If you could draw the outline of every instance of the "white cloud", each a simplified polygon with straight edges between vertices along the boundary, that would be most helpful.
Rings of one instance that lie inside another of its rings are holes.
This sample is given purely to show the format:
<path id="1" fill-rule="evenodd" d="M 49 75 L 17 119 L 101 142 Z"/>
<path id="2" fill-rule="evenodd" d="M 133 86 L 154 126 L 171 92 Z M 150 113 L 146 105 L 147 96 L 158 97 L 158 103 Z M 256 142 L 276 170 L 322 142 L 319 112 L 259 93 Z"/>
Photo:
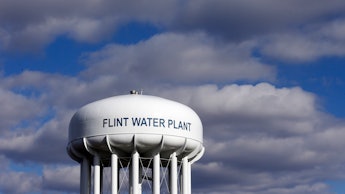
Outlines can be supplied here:
<path id="1" fill-rule="evenodd" d="M 273 32 L 278 32 L 292 27 L 296 27 L 304 23 L 313 23 L 318 17 L 332 15 L 335 13 L 342 13 L 344 10 L 344 3 L 340 0 L 333 0 L 326 2 L 319 0 L 314 1 L 306 0 L 288 0 L 283 2 L 279 2 L 272 0 L 265 0 L 257 1 L 253 0 L 231 1 L 217 0 L 215 1 L 200 0 L 196 1 L 187 1 L 181 11 L 174 24 L 177 29 L 187 30 L 202 29 L 210 33 L 233 40 L 239 40 L 248 39 L 248 37 L 255 37 L 258 35 L 269 34 Z"/>
<path id="2" fill-rule="evenodd" d="M 289 193 L 327 193 L 329 188 L 319 180 L 335 179 L 343 177 L 341 172 L 345 158 L 338 154 L 344 145 L 343 141 L 345 125 L 341 121 L 333 119 L 318 110 L 316 96 L 299 88 L 278 88 L 266 83 L 255 85 L 231 85 L 220 88 L 214 85 L 209 85 L 194 87 L 181 87 L 168 90 L 162 89 L 156 94 L 182 102 L 194 108 L 201 117 L 204 124 L 204 133 L 206 152 L 205 156 L 196 165 L 195 176 L 196 182 L 205 183 L 201 180 L 210 180 L 206 188 L 201 184 L 197 184 L 197 190 L 201 193 L 211 193 L 215 190 L 219 192 L 246 193 L 274 193 L 278 191 Z"/>
<path id="3" fill-rule="evenodd" d="M 70 18 L 60 18 L 48 17 L 43 21 L 39 23 L 35 23 L 31 25 L 25 26 L 20 30 L 11 32 L 5 29 L 1 29 L 0 25 L 0 42 L 2 42 L 1 48 L 5 50 L 16 50 L 28 52 L 36 52 L 41 49 L 49 43 L 53 41 L 57 37 L 61 35 L 66 35 L 73 39 L 77 41 L 83 42 L 94 43 L 109 38 L 111 33 L 115 30 L 115 24 L 117 24 L 117 20 L 112 18 L 101 20 L 90 18 L 78 18 L 74 17 Z"/>
<path id="4" fill-rule="evenodd" d="M 169 98 L 176 99 L 195 108 L 202 118 L 206 123 L 205 133 L 212 136 L 218 135 L 219 138 L 225 135 L 242 134 L 259 133 L 282 136 L 286 136 L 310 133 L 314 131 L 315 126 L 318 125 L 318 117 L 323 115 L 317 109 L 316 96 L 310 93 L 304 91 L 300 88 L 277 88 L 267 83 L 262 83 L 255 85 L 229 85 L 219 88 L 215 85 L 207 85 L 196 87 L 181 87 L 174 90 L 162 90 L 159 94 Z M 214 129 L 218 129 L 220 133 L 214 133 Z M 207 132 L 207 127 L 211 127 L 213 129 Z"/>
<path id="5" fill-rule="evenodd" d="M 34 91 L 40 106 L 49 106 L 54 111 L 64 110 L 68 112 L 71 109 L 75 110 L 85 104 L 97 99 L 108 96 L 115 91 L 106 90 L 116 83 L 113 77 L 109 76 L 100 76 L 90 80 L 85 80 L 73 77 L 56 74 L 45 73 L 36 71 L 24 71 L 22 73 L 8 77 L 3 78 L 1 83 L 2 87 L 8 90 L 13 90 Z"/>
<path id="6" fill-rule="evenodd" d="M 46 45 L 54 40 L 59 36 L 66 35 L 78 41 L 93 43 L 108 39 L 118 26 L 130 20 L 143 21 L 143 22 L 150 21 L 154 23 L 159 23 L 170 20 L 176 11 L 177 2 L 172 0 L 162 2 L 156 0 L 152 0 L 141 2 L 128 2 L 108 1 L 104 0 L 98 1 L 89 0 L 83 1 L 78 0 L 72 2 L 55 0 L 51 1 L 31 0 L 25 4 L 5 0 L 1 0 L 0 17 L 0 49 L 3 50 L 34 52 L 41 49 Z"/>
<path id="7" fill-rule="evenodd" d="M 24 123 L 29 121 L 29 120 L 41 117 L 45 112 L 46 107 L 40 105 L 34 97 L 32 98 L 19 94 L 0 88 L 0 105 L 1 109 L 0 114 L 1 119 L 0 126 L 0 133 L 6 136 L 7 132 L 7 129 L 13 128 L 21 128 L 21 125 L 25 125 Z"/>
<path id="8" fill-rule="evenodd" d="M 80 170 L 79 166 L 59 166 L 61 165 L 54 167 L 50 167 L 48 166 L 44 168 L 43 175 L 43 181 L 42 185 L 44 190 L 53 191 L 70 191 L 74 192 L 78 191 L 79 187 L 80 175 Z"/>
<path id="9" fill-rule="evenodd" d="M 328 37 L 320 36 L 316 35 L 311 32 L 310 34 L 306 33 L 302 33 L 278 34 L 271 36 L 269 36 L 267 42 L 262 45 L 262 53 L 269 57 L 272 57 L 281 61 L 292 62 L 297 63 L 314 61 L 322 57 L 333 56 L 344 56 L 345 43 L 342 41 L 334 40 L 333 37 Z"/>
<path id="10" fill-rule="evenodd" d="M 91 0 L 81 1 L 53 1 L 31 0 L 25 5 L 16 2 L 1 0 L 0 17 L 0 48 L 7 50 L 18 50 L 31 51 L 40 49 L 60 36 L 65 35 L 69 36 L 75 40 L 85 42 L 98 42 L 107 39 L 119 26 L 129 21 L 148 22 L 171 30 L 192 31 L 199 30 L 230 40 L 245 40 L 258 35 L 267 34 L 300 25 L 307 22 L 312 23 L 322 16 L 327 16 L 337 13 L 343 13 L 344 2 L 340 0 L 333 0 L 325 2 L 321 0 L 314 1 L 306 0 L 300 1 L 292 0 L 281 2 L 277 2 L 270 0 L 257 1 L 247 0 L 237 2 L 218 0 L 210 2 L 203 0 L 182 2 L 174 0 L 163 1 L 151 0 L 139 2 L 108 1 L 104 0 L 96 1 Z"/>
<path id="11" fill-rule="evenodd" d="M 21 172 L 1 172 L 0 175 L 0 191 L 4 193 L 11 194 L 16 194 L 34 192 L 40 191 L 41 185 L 41 181 L 42 181 L 39 175 Z"/>
<path id="12" fill-rule="evenodd" d="M 16 162 L 21 163 L 33 161 L 39 163 L 65 163 L 69 161 L 67 154 L 65 150 L 66 146 L 68 130 L 68 124 L 69 118 L 68 116 L 65 118 L 59 118 L 53 119 L 48 122 L 41 127 L 34 131 L 28 134 L 23 134 L 15 132 L 14 131 L 12 135 L 5 138 L 4 137 L 0 138 L 0 150 L 2 154 L 6 155 L 6 157 Z"/>
<path id="13" fill-rule="evenodd" d="M 273 194 L 282 192 L 294 194 L 315 193 L 325 194 L 331 193 L 328 186 L 324 183 L 318 181 L 312 182 L 305 177 L 301 177 L 300 175 L 295 175 L 298 173 L 284 171 L 280 173 L 273 173 L 268 171 L 260 172 L 249 169 L 238 169 L 230 167 L 224 163 L 211 162 L 207 164 L 196 163 L 193 167 L 193 193 L 197 193 L 204 194 L 204 193 L 223 194 L 231 192 L 237 194 L 252 194 L 257 193 L 264 194 L 268 193 Z M 203 180 L 208 180 L 206 185 Z"/>
<path id="14" fill-rule="evenodd" d="M 280 61 L 296 63 L 301 63 L 315 61 L 320 58 L 325 57 L 330 57 L 332 56 L 341 57 L 345 55 L 345 37 L 343 34 L 345 27 L 344 19 L 336 19 L 338 20 L 324 22 L 322 23 L 305 25 L 298 30 L 281 33 L 270 34 L 260 38 L 262 40 L 258 45 L 260 52 L 266 57 L 271 57 Z"/>
<path id="15" fill-rule="evenodd" d="M 106 20 L 107 19 L 102 20 L 92 19 L 77 19 L 74 21 L 67 22 L 71 24 L 69 28 L 66 28 L 67 33 L 68 31 L 69 36 L 78 41 L 84 42 L 88 42 L 92 43 L 101 41 L 110 37 L 111 33 L 115 30 L 115 26 L 116 22 L 112 19 Z"/>
<path id="16" fill-rule="evenodd" d="M 341 19 L 336 19 L 338 20 L 331 21 L 320 26 L 319 25 L 319 30 L 318 28 L 317 33 L 321 36 L 329 37 L 331 39 L 335 41 L 341 41 L 341 42 L 345 41 L 345 19 L 343 18 Z"/>
<path id="17" fill-rule="evenodd" d="M 148 40 L 135 45 L 126 46 L 116 45 L 109 45 L 100 51 L 89 54 L 85 59 L 86 63 L 89 67 L 83 74 L 88 77 L 93 77 L 97 75 L 111 75 L 128 82 L 135 82 L 139 79 L 146 83 L 157 82 L 182 83 L 210 82 L 240 80 L 273 80 L 275 76 L 275 71 L 273 67 L 251 57 L 252 42 L 245 42 L 237 44 L 221 44 L 202 33 L 194 33 L 185 35 L 181 34 L 168 33 L 155 36 Z"/>

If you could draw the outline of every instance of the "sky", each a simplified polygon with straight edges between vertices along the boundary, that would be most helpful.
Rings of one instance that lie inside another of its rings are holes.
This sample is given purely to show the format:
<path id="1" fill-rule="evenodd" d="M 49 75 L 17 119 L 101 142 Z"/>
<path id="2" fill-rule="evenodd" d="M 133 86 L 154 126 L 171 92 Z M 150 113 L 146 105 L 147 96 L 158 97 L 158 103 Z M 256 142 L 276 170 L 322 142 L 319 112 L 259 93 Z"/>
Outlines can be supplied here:
<path id="1" fill-rule="evenodd" d="M 66 151 L 69 121 L 74 113 L 83 106 L 93 101 L 112 96 L 127 94 L 133 89 L 142 90 L 145 95 L 153 95 L 177 101 L 189 106 L 197 112 L 203 122 L 205 154 L 192 168 L 193 193 L 208 194 L 345 194 L 345 188 L 345 78 L 345 0 L 212 0 L 142 0 L 138 1 L 96 0 L 28 0 L 24 2 L 17 0 L 0 0 L 0 194 L 74 194 L 79 192 L 79 165 L 69 157 Z"/>

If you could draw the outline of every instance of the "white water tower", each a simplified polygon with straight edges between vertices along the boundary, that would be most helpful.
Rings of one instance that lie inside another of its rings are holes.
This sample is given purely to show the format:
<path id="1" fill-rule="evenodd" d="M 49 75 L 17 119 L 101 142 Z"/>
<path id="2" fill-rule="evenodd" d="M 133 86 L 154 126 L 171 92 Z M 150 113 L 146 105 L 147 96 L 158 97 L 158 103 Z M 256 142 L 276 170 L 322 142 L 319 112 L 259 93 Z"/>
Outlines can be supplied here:
<path id="1" fill-rule="evenodd" d="M 136 194 L 149 193 L 158 194 L 162 193 L 179 194 L 191 194 L 191 164 L 200 158 L 204 154 L 202 124 L 197 114 L 187 106 L 173 101 L 154 96 L 140 95 L 136 92 L 131 92 L 131 95 L 126 95 L 111 97 L 88 104 L 77 111 L 70 121 L 69 132 L 69 139 L 67 150 L 70 157 L 80 163 L 80 194 L 89 194 L 99 194 L 108 192 L 112 194 L 125 193 Z M 103 184 L 107 179 L 109 183 L 107 187 Z"/>

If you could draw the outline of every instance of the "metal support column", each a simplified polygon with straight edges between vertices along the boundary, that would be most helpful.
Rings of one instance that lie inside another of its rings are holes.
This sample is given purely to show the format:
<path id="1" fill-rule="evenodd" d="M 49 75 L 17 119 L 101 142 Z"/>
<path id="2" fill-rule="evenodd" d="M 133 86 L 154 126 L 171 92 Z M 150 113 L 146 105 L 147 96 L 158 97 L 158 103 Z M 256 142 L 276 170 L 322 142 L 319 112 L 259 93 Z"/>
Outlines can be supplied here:
<path id="1" fill-rule="evenodd" d="M 80 173 L 80 194 L 90 194 L 90 190 L 91 172 L 91 168 L 90 161 L 85 157 L 84 157 L 81 162 L 80 165 L 81 168 Z"/>
<path id="2" fill-rule="evenodd" d="M 178 192 L 177 183 L 178 179 L 177 174 L 177 161 L 176 152 L 175 152 L 171 155 L 170 174 L 170 194 L 177 194 Z"/>
<path id="3" fill-rule="evenodd" d="M 192 185 L 191 176 L 192 178 L 191 171 L 191 162 L 187 162 L 187 171 L 188 177 L 187 175 L 188 181 L 187 179 L 188 183 L 188 193 L 191 194 L 192 192 Z"/>
<path id="4" fill-rule="evenodd" d="M 95 155 L 94 158 L 94 162 L 93 160 L 94 166 L 94 194 L 100 194 L 101 192 L 101 172 L 100 159 L 98 155 Z"/>
<path id="5" fill-rule="evenodd" d="M 130 179 L 131 179 L 130 194 L 140 194 L 139 176 L 139 154 L 136 150 L 134 153 L 133 151 L 132 158 L 131 174 Z"/>
<path id="6" fill-rule="evenodd" d="M 153 182 L 152 193 L 155 194 L 160 194 L 160 155 L 159 153 L 155 155 L 153 159 Z"/>
<path id="7" fill-rule="evenodd" d="M 111 182 L 112 194 L 118 194 L 118 156 L 116 154 L 112 154 L 111 157 Z"/>
<path id="8" fill-rule="evenodd" d="M 191 175 L 190 168 L 190 164 L 187 157 L 184 157 L 182 160 L 182 194 L 191 194 L 190 185 L 191 185 L 191 181 L 190 177 Z"/>

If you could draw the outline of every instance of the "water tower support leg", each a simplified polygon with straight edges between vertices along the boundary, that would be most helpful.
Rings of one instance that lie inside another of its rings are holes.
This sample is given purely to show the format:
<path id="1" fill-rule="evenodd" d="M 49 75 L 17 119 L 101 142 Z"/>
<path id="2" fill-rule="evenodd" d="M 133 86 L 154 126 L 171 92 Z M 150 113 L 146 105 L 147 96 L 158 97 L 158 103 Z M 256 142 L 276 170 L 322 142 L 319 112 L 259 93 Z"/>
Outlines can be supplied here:
<path id="1" fill-rule="evenodd" d="M 94 164 L 94 194 L 100 194 L 101 188 L 101 174 L 100 161 L 99 156 L 95 155 L 94 158 L 94 162 L 93 160 Z"/>
<path id="2" fill-rule="evenodd" d="M 112 154 L 111 157 L 111 179 L 112 194 L 118 194 L 118 156 L 116 154 Z"/>
<path id="3" fill-rule="evenodd" d="M 90 162 L 87 158 L 83 158 L 82 163 L 81 161 L 80 180 L 80 194 L 90 194 L 90 189 L 91 171 L 91 167 Z"/>
<path id="4" fill-rule="evenodd" d="M 187 167 L 188 171 L 187 169 L 188 179 L 188 193 L 191 194 L 192 192 L 192 183 L 191 178 L 192 180 L 191 169 L 191 162 L 189 162 L 187 163 Z"/>
<path id="5" fill-rule="evenodd" d="M 177 173 L 177 161 L 176 152 L 174 152 L 171 156 L 170 173 L 170 194 L 177 194 L 178 189 L 177 186 L 177 178 L 178 180 Z"/>
<path id="6" fill-rule="evenodd" d="M 182 190 L 182 194 L 191 194 L 190 186 L 191 182 L 191 178 L 190 180 L 191 175 L 190 168 L 190 164 L 187 157 L 184 157 L 182 160 Z"/>
<path id="7" fill-rule="evenodd" d="M 160 155 L 159 153 L 155 155 L 153 159 L 153 194 L 160 194 Z"/>
<path id="8" fill-rule="evenodd" d="M 132 155 L 132 161 L 131 176 L 131 194 L 140 194 L 139 176 L 139 154 L 136 150 Z"/>

